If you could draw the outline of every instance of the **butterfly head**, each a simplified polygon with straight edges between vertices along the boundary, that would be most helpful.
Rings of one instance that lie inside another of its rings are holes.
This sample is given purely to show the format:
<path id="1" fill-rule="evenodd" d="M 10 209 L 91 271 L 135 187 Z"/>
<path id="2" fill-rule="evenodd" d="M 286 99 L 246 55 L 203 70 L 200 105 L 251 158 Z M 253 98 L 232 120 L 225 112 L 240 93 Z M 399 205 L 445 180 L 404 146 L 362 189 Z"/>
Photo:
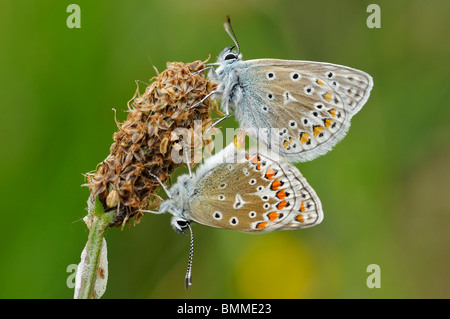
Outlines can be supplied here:
<path id="1" fill-rule="evenodd" d="M 224 25 L 225 30 L 230 37 L 233 41 L 235 45 L 230 47 L 226 47 L 219 55 L 218 60 L 219 63 L 230 63 L 230 64 L 242 59 L 242 55 L 240 52 L 240 47 L 233 30 L 231 26 L 231 22 L 229 17 L 227 15 L 227 21 Z M 235 47 L 238 50 L 234 50 Z"/>
<path id="2" fill-rule="evenodd" d="M 183 231 L 189 227 L 187 226 L 191 223 L 189 221 L 183 218 L 174 216 L 171 220 L 171 225 L 176 232 L 181 233 L 185 233 L 185 231 Z"/>
<path id="3" fill-rule="evenodd" d="M 184 233 L 184 230 L 187 228 L 190 221 L 184 217 L 185 215 L 185 210 L 182 206 L 180 202 L 175 195 L 174 198 L 164 201 L 160 206 L 160 213 L 167 212 L 173 215 L 171 221 L 171 225 L 174 230 L 179 233 Z"/>
<path id="4" fill-rule="evenodd" d="M 242 54 L 241 54 L 234 49 L 236 47 L 232 46 L 234 47 L 227 47 L 224 49 L 222 51 L 219 55 L 218 58 L 218 63 L 225 64 L 229 64 L 233 63 L 242 59 Z"/>
<path id="5" fill-rule="evenodd" d="M 187 218 L 189 211 L 189 198 L 193 182 L 191 173 L 179 176 L 177 182 L 172 186 L 170 190 L 167 190 L 157 177 L 156 178 L 167 193 L 168 199 L 161 203 L 159 213 L 170 212 L 173 216 L 171 219 L 171 225 L 174 230 L 179 233 L 187 234 L 185 231 L 187 228 L 190 232 L 190 236 L 191 240 L 188 267 L 185 279 L 185 288 L 187 289 L 192 284 L 191 277 L 193 253 L 193 233 L 190 225 L 191 219 Z"/>
<path id="6" fill-rule="evenodd" d="M 190 221 L 185 217 L 189 211 L 189 191 L 191 184 L 191 177 L 186 174 L 178 177 L 177 183 L 172 186 L 170 190 L 170 198 L 161 203 L 159 211 L 162 213 L 167 212 L 173 215 L 171 222 L 171 224 L 175 231 L 182 233 L 188 227 L 187 225 Z"/>

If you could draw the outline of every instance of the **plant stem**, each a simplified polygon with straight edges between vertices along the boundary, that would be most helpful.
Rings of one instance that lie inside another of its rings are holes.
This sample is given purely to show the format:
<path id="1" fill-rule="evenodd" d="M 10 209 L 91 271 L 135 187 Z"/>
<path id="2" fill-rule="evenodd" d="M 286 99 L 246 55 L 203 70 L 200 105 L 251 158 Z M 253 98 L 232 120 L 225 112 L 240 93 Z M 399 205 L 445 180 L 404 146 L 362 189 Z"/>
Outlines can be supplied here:
<path id="1" fill-rule="evenodd" d="M 77 279 L 80 281 L 79 285 L 76 289 L 74 297 L 76 299 L 91 299 L 96 298 L 96 296 L 94 288 L 98 275 L 97 275 L 99 260 L 103 245 L 104 232 L 111 222 L 114 215 L 113 213 L 104 213 L 103 207 L 100 201 L 96 198 L 94 207 L 88 207 L 89 211 L 88 215 L 84 219 L 85 222 L 89 230 L 88 240 L 82 255 L 82 259 L 77 271 L 81 273 Z"/>

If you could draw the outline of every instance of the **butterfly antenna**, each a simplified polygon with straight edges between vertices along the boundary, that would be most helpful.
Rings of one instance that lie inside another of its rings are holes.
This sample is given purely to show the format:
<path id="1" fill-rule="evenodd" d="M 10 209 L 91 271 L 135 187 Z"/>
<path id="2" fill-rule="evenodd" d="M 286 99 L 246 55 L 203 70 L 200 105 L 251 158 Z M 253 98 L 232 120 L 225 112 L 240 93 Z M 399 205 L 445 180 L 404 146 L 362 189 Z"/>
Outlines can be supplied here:
<path id="1" fill-rule="evenodd" d="M 237 46 L 238 52 L 238 56 L 240 53 L 240 47 L 234 32 L 231 25 L 231 21 L 229 16 L 227 16 L 227 23 L 224 24 L 224 26 L 225 30 L 232 39 L 234 41 L 236 48 Z"/>
<path id="2" fill-rule="evenodd" d="M 187 225 L 190 231 L 190 250 L 188 264 L 185 280 L 185 288 L 186 290 L 192 285 L 192 281 L 191 279 L 192 275 L 192 271 L 193 251 L 194 246 L 193 237 L 193 232 L 191 227 L 189 223 L 187 223 Z"/>
<path id="3" fill-rule="evenodd" d="M 168 189 L 167 188 L 161 181 L 157 176 L 151 173 L 149 173 L 149 175 L 155 178 L 159 183 L 164 190 L 167 195 L 169 199 L 172 199 L 172 197 Z"/>

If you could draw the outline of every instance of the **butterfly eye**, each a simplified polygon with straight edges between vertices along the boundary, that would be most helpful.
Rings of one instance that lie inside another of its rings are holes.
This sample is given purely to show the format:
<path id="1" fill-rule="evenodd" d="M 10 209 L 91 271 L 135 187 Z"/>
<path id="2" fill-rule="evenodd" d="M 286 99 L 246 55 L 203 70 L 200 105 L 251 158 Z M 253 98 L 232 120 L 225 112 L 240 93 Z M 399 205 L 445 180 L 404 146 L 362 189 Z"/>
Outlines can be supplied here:
<path id="1" fill-rule="evenodd" d="M 188 221 L 185 219 L 178 217 L 173 217 L 171 221 L 171 224 L 174 229 L 175 230 L 180 233 L 184 233 L 184 230 L 189 227 L 189 221 Z"/>
<path id="2" fill-rule="evenodd" d="M 177 220 L 176 222 L 178 226 L 180 226 L 181 229 L 186 228 L 188 223 L 186 222 L 188 221 L 182 220 Z"/>
<path id="3" fill-rule="evenodd" d="M 230 53 L 226 55 L 224 59 L 225 60 L 237 59 L 237 56 L 235 54 L 231 53 Z"/>

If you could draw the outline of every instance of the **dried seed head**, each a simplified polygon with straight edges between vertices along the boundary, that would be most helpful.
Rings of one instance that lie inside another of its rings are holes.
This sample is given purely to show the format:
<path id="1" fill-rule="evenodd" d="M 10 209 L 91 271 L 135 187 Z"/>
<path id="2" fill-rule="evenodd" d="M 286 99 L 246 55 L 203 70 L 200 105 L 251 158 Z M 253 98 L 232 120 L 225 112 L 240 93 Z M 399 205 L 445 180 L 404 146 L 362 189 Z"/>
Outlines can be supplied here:
<path id="1" fill-rule="evenodd" d="M 144 214 L 140 210 L 151 208 L 155 210 L 161 201 L 156 192 L 160 186 L 151 174 L 158 176 L 163 183 L 170 178 L 170 174 L 181 164 L 172 159 L 172 149 L 176 153 L 182 149 L 181 142 L 186 146 L 194 147 L 200 147 L 198 140 L 202 141 L 203 134 L 211 124 L 211 109 L 217 110 L 217 104 L 208 99 L 192 109 L 188 109 L 193 105 L 199 102 L 209 93 L 215 89 L 214 84 L 207 79 L 202 72 L 195 74 L 194 73 L 205 68 L 204 62 L 196 61 L 186 64 L 179 62 L 168 63 L 166 70 L 157 75 L 141 96 L 137 91 L 128 112 L 128 118 L 122 123 L 117 123 L 119 130 L 113 134 L 114 143 L 110 146 L 110 154 L 98 167 L 95 172 L 87 174 L 87 185 L 90 190 L 90 199 L 92 203 L 97 195 L 107 211 L 116 211 L 115 217 L 110 226 L 122 226 L 133 217 L 136 224 Z M 191 136 L 191 140 L 187 141 L 174 132 L 177 128 L 184 128 L 194 134 L 201 134 L 200 137 Z M 194 126 L 194 121 L 202 124 Z M 191 163 L 195 162 L 191 157 Z"/>

